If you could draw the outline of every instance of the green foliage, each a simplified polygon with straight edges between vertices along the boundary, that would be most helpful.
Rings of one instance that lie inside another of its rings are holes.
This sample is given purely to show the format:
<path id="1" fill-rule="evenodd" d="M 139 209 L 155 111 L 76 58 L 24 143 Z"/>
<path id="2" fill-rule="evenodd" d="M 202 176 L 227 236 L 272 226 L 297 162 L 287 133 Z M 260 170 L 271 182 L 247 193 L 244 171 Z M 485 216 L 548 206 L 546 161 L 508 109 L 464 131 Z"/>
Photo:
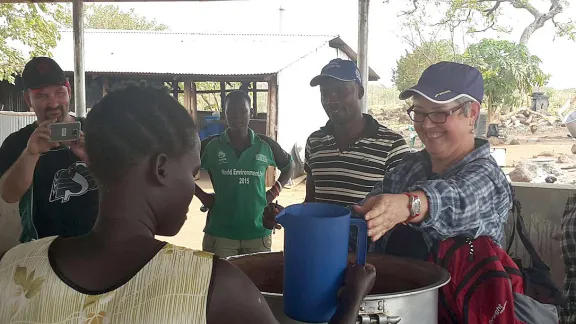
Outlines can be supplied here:
<path id="1" fill-rule="evenodd" d="M 216 92 L 214 93 L 197 93 L 197 109 L 200 111 L 222 111 L 222 106 L 220 92 Z M 268 109 L 268 92 L 258 92 L 256 105 L 257 107 L 257 113 L 267 113 Z M 195 82 L 197 92 L 198 91 L 204 91 L 208 90 L 215 91 L 220 91 L 220 82 L 208 81 L 203 82 Z M 240 88 L 242 84 L 241 82 L 226 82 L 225 87 L 227 91 L 235 90 Z M 257 89 L 267 89 L 268 87 L 267 82 L 257 82 Z M 248 91 L 248 93 L 252 101 L 252 107 L 254 107 L 254 98 L 251 85 Z"/>
<path id="2" fill-rule="evenodd" d="M 567 102 L 565 101 L 573 100 L 573 98 L 576 98 L 576 88 L 570 89 L 565 89 L 561 90 L 547 87 L 540 89 L 540 90 L 549 96 L 549 111 L 555 111 L 563 106 Z"/>
<path id="3" fill-rule="evenodd" d="M 154 19 L 150 20 L 135 13 L 134 9 L 132 8 L 127 11 L 123 11 L 116 5 L 87 4 L 84 6 L 85 18 L 85 28 L 90 29 L 132 30 L 164 31 L 169 29 L 167 25 L 159 23 Z M 67 27 L 72 28 L 72 11 L 71 6 L 67 6 L 67 17 L 63 24 Z"/>
<path id="4" fill-rule="evenodd" d="M 376 84 L 368 84 L 368 106 L 370 110 L 376 111 L 399 107 L 403 105 L 403 101 L 399 99 L 400 92 L 395 88 L 386 87 L 382 85 Z"/>
<path id="5" fill-rule="evenodd" d="M 27 59 L 33 56 L 49 56 L 52 49 L 56 46 L 56 42 L 61 38 L 58 32 L 58 23 L 64 20 L 65 16 L 62 6 L 53 4 L 39 3 L 32 4 L 16 3 L 2 3 L 0 7 L 0 80 L 6 80 L 14 84 L 14 76 L 22 71 Z"/>
<path id="6" fill-rule="evenodd" d="M 415 48 L 412 52 L 408 52 L 401 57 L 397 62 L 397 67 L 393 71 L 392 81 L 398 90 L 402 91 L 416 84 L 420 76 L 425 69 L 431 65 L 443 61 L 461 61 L 461 57 L 458 53 L 458 50 L 450 40 L 441 40 L 439 41 L 432 41 L 424 42 Z"/>
<path id="7" fill-rule="evenodd" d="M 503 105 L 511 106 L 519 103 L 523 97 L 530 95 L 534 86 L 543 86 L 549 80 L 549 75 L 545 74 L 540 68 L 541 60 L 536 56 L 530 54 L 526 46 L 504 40 L 484 39 L 480 42 L 469 46 L 464 54 L 464 62 L 477 68 L 481 71 L 484 79 L 486 101 L 489 111 L 494 110 Z"/>

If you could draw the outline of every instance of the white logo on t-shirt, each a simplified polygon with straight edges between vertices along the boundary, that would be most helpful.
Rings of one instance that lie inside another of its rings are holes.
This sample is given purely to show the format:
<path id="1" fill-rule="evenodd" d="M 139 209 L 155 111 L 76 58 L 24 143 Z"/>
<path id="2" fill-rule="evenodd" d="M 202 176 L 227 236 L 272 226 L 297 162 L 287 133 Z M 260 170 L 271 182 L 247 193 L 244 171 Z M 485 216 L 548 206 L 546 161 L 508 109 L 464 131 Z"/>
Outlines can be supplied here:
<path id="1" fill-rule="evenodd" d="M 76 162 L 68 168 L 57 171 L 54 177 L 51 191 L 49 201 L 52 202 L 59 200 L 63 203 L 68 202 L 71 197 L 81 196 L 90 191 L 97 189 L 96 183 L 84 162 Z"/>

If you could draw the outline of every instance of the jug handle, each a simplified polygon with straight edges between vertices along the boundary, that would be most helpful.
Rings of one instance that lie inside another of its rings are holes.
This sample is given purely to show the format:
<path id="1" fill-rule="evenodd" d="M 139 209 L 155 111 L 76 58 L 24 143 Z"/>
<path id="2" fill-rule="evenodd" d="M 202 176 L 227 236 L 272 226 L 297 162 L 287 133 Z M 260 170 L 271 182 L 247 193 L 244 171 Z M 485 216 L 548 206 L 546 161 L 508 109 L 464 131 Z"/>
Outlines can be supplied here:
<path id="1" fill-rule="evenodd" d="M 351 218 L 351 226 L 355 226 L 358 230 L 357 239 L 357 258 L 356 263 L 363 266 L 366 264 L 367 246 L 367 224 L 365 220 L 360 218 Z"/>

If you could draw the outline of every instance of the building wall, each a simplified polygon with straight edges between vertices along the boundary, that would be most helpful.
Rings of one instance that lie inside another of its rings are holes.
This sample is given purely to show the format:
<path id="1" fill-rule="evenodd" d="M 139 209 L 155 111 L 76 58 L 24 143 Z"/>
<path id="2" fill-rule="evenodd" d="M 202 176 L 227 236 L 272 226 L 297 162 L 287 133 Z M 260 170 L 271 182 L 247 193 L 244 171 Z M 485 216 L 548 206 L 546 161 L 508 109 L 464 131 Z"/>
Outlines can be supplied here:
<path id="1" fill-rule="evenodd" d="M 8 81 L 4 80 L 0 82 L 0 111 L 7 111 L 26 112 L 30 110 L 24 99 L 22 90 L 21 86 L 10 84 Z M 16 79 L 16 84 L 19 84 L 19 78 Z"/>
<path id="2" fill-rule="evenodd" d="M 0 145 L 11 133 L 15 132 L 29 124 L 30 124 L 36 121 L 36 116 L 34 112 L 20 112 L 4 111 L 0 111 Z"/>
<path id="3" fill-rule="evenodd" d="M 548 184 L 540 184 L 520 183 L 514 182 L 513 184 L 517 198 L 521 204 L 523 217 L 531 240 L 538 253 L 551 269 L 552 278 L 556 284 L 561 287 L 564 280 L 564 263 L 562 258 L 561 241 L 563 233 L 561 231 L 561 222 L 565 206 L 568 198 L 576 193 L 576 187 L 570 185 Z M 524 266 L 530 266 L 530 257 L 520 240 L 516 235 L 510 253 L 522 258 Z M 510 216 L 506 228 L 507 238 L 507 242 L 509 242 L 512 229 L 513 216 Z"/>
<path id="4" fill-rule="evenodd" d="M 284 69 L 278 75 L 278 120 L 277 139 L 282 148 L 288 152 L 292 152 L 295 143 L 303 148 L 300 155 L 303 161 L 304 155 L 303 150 L 306 140 L 310 134 L 326 124 L 328 120 L 320 101 L 320 92 L 318 87 L 311 87 L 309 83 L 312 78 L 320 73 L 323 66 L 327 64 L 330 60 L 338 57 L 338 51 L 326 45 Z"/>
<path id="5" fill-rule="evenodd" d="M 18 203 L 9 204 L 5 202 L 0 197 L 0 257 L 8 250 L 19 243 L 19 238 L 21 231 L 20 217 L 19 214 Z M 0 187 L 2 184 L 5 178 L 0 178 Z"/>

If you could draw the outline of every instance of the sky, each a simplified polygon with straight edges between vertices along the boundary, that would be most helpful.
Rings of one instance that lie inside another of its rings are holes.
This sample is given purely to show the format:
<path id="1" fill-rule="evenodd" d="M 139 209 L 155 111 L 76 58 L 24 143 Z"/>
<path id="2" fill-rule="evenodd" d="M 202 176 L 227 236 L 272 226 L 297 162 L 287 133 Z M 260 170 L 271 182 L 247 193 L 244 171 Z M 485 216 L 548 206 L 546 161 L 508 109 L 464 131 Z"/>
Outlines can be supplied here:
<path id="1" fill-rule="evenodd" d="M 165 24 L 174 32 L 216 32 L 316 34 L 339 35 L 353 48 L 357 49 L 358 4 L 356 0 L 245 0 L 239 1 L 187 2 L 140 2 L 118 3 L 122 9 L 134 8 L 136 13 Z M 411 47 L 402 38 L 405 33 L 401 26 L 403 17 L 397 15 L 409 0 L 392 0 L 385 4 L 383 0 L 371 0 L 370 5 L 369 28 L 369 64 L 381 77 L 380 83 L 391 86 L 392 69 L 396 66 L 396 60 Z M 538 30 L 532 37 L 528 45 L 531 53 L 539 56 L 543 60 L 542 69 L 552 75 L 548 85 L 559 89 L 576 88 L 576 42 L 565 39 L 555 38 L 553 25 L 549 21 L 545 27 Z M 506 21 L 514 27 L 511 33 L 499 34 L 495 32 L 484 33 L 480 36 L 518 41 L 523 30 L 532 20 L 532 16 L 522 10 L 506 7 Z M 549 6 L 549 0 L 530 0 L 544 12 Z M 575 3 L 565 12 L 564 17 L 576 18 L 576 0 L 570 0 Z M 480 40 L 469 35 L 463 40 L 468 44 Z M 439 13 L 431 12 L 432 17 L 440 17 Z M 285 8 L 280 20 L 280 7 Z"/>

